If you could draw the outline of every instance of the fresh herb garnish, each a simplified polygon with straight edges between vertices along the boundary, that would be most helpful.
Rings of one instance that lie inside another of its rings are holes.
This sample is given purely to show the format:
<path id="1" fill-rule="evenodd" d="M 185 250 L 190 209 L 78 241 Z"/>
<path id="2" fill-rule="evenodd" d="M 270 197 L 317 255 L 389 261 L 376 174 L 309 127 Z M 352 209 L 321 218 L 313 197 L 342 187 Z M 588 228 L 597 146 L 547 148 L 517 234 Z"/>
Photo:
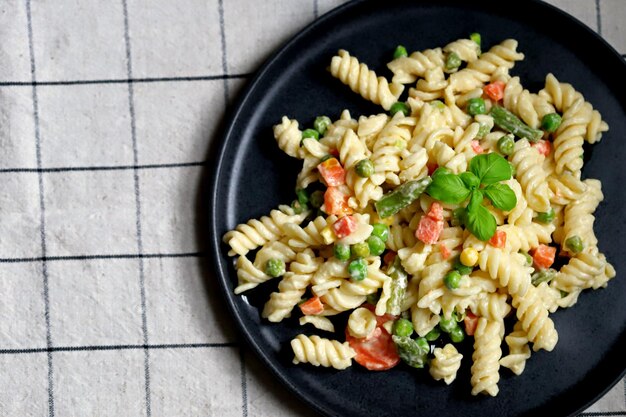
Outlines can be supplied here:
<path id="1" fill-rule="evenodd" d="M 443 168 L 438 168 L 432 176 L 432 182 L 426 190 L 427 194 L 439 201 L 452 204 L 460 204 L 469 198 L 469 202 L 464 209 L 464 223 L 471 233 L 484 242 L 488 240 L 495 234 L 497 224 L 495 218 L 482 203 L 484 198 L 489 199 L 493 206 L 504 211 L 510 211 L 516 206 L 517 200 L 514 192 L 509 186 L 500 182 L 511 178 L 512 174 L 511 166 L 506 159 L 495 153 L 476 155 L 470 162 L 469 171 L 456 175 Z"/>

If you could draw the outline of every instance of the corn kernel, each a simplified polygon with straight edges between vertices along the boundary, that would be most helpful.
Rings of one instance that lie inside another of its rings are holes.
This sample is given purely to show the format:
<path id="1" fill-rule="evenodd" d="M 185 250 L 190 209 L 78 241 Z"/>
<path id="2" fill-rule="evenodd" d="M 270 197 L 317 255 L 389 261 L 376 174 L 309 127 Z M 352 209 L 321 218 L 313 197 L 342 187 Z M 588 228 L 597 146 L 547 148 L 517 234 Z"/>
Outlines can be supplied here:
<path id="1" fill-rule="evenodd" d="M 320 234 L 326 245 L 329 245 L 333 243 L 337 240 L 337 237 L 334 231 L 330 226 L 326 226 L 320 233 Z"/>
<path id="2" fill-rule="evenodd" d="M 471 267 L 475 266 L 478 261 L 478 254 L 477 250 L 471 247 L 468 247 L 463 250 L 460 256 L 460 262 L 464 265 L 470 267 Z"/>
<path id="3" fill-rule="evenodd" d="M 388 225 L 386 226 L 390 226 L 395 223 L 394 222 L 394 217 L 396 216 L 390 216 L 386 218 L 380 218 L 376 212 L 373 212 L 370 218 L 371 219 L 369 223 L 374 224 L 378 223 Z"/>

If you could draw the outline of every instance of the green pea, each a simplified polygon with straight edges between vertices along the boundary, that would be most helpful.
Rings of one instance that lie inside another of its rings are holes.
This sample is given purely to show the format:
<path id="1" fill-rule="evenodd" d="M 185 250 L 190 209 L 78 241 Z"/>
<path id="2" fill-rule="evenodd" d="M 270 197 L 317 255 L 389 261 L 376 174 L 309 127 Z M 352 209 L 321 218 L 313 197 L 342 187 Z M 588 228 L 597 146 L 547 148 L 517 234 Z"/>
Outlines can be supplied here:
<path id="1" fill-rule="evenodd" d="M 525 258 L 526 262 L 526 266 L 532 266 L 533 264 L 533 259 L 528 253 L 524 251 L 520 251 L 519 253 L 523 255 Z"/>
<path id="2" fill-rule="evenodd" d="M 447 57 L 445 65 L 445 69 L 448 71 L 453 71 L 457 69 L 461 66 L 462 62 L 461 58 L 454 52 L 451 52 Z"/>
<path id="3" fill-rule="evenodd" d="M 330 118 L 326 116 L 318 116 L 314 121 L 313 125 L 315 130 L 321 135 L 323 136 L 325 133 L 328 127 L 332 122 Z"/>
<path id="4" fill-rule="evenodd" d="M 439 325 L 442 331 L 446 333 L 450 333 L 454 328 L 458 327 L 458 324 L 455 317 L 453 316 L 449 319 L 447 319 L 442 317 L 440 321 Z"/>
<path id="5" fill-rule="evenodd" d="M 479 139 L 483 138 L 486 135 L 491 131 L 492 128 L 493 127 L 485 123 L 479 123 L 479 130 L 476 137 Z"/>
<path id="6" fill-rule="evenodd" d="M 313 129 L 307 129 L 302 132 L 302 139 L 311 138 L 315 138 L 313 139 L 319 140 L 319 133 L 317 130 Z"/>
<path id="7" fill-rule="evenodd" d="M 306 206 L 309 202 L 309 197 L 308 192 L 304 189 L 297 189 L 296 192 L 297 200 L 302 206 Z"/>
<path id="8" fill-rule="evenodd" d="M 350 259 L 350 254 L 351 256 L 349 245 L 340 243 L 336 243 L 334 246 L 333 251 L 335 258 L 336 258 L 341 261 L 346 261 Z"/>
<path id="9" fill-rule="evenodd" d="M 458 288 L 460 284 L 461 279 L 461 275 L 458 270 L 453 270 L 449 272 L 448 272 L 444 278 L 444 283 L 448 289 L 453 290 Z"/>
<path id="10" fill-rule="evenodd" d="M 578 253 L 582 251 L 584 246 L 582 240 L 578 235 L 574 235 L 574 236 L 569 237 L 565 242 L 566 247 L 573 253 Z"/>
<path id="11" fill-rule="evenodd" d="M 442 101 L 438 100 L 434 100 L 430 102 L 430 105 L 442 112 L 445 110 L 446 106 Z"/>
<path id="12" fill-rule="evenodd" d="M 348 271 L 352 279 L 356 281 L 360 281 L 364 280 L 367 275 L 367 266 L 365 262 L 362 258 L 357 258 L 349 263 L 348 267 Z"/>
<path id="13" fill-rule="evenodd" d="M 370 251 L 369 246 L 366 242 L 359 242 L 361 243 L 354 244 L 351 248 L 351 252 L 353 257 L 359 257 L 363 258 L 368 256 L 370 255 Z"/>
<path id="14" fill-rule="evenodd" d="M 275 278 L 284 275 L 286 271 L 285 268 L 286 268 L 285 263 L 282 259 L 272 258 L 267 261 L 265 267 L 265 273 L 271 277 Z"/>
<path id="15" fill-rule="evenodd" d="M 554 220 L 555 216 L 555 213 L 553 208 L 549 208 L 551 209 L 547 212 L 539 212 L 536 217 L 536 221 L 546 224 L 550 223 Z"/>
<path id="16" fill-rule="evenodd" d="M 468 113 L 473 116 L 480 114 L 484 114 L 487 112 L 486 107 L 485 101 L 481 98 L 480 97 L 476 98 L 473 98 L 468 101 L 467 110 Z"/>
<path id="17" fill-rule="evenodd" d="M 405 47 L 401 45 L 398 45 L 395 50 L 393 56 L 394 60 L 395 59 L 402 57 L 407 57 L 408 55 L 408 53 Z"/>
<path id="18" fill-rule="evenodd" d="M 356 174 L 360 176 L 360 177 L 365 178 L 370 177 L 374 172 L 375 168 L 373 162 L 369 159 L 363 159 L 358 162 L 355 167 Z"/>
<path id="19" fill-rule="evenodd" d="M 324 193 L 319 190 L 315 190 L 309 197 L 309 201 L 310 205 L 314 208 L 318 208 L 322 206 L 324 202 Z"/>
<path id="20" fill-rule="evenodd" d="M 461 207 L 460 207 L 453 210 L 452 215 L 451 222 L 452 226 L 461 226 L 465 224 L 466 216 L 466 212 L 465 208 Z"/>
<path id="21" fill-rule="evenodd" d="M 451 339 L 453 343 L 459 343 L 463 341 L 465 337 L 465 334 L 463 330 L 460 326 L 457 326 L 457 327 L 451 330 L 449 334 L 450 338 Z"/>
<path id="22" fill-rule="evenodd" d="M 461 275 L 468 275 L 473 271 L 473 267 L 467 266 L 461 263 L 460 258 L 461 257 L 456 257 L 455 261 L 454 262 L 454 269 Z"/>
<path id="23" fill-rule="evenodd" d="M 476 33 L 471 33 L 469 36 L 469 38 L 473 41 L 480 47 L 481 45 L 481 37 L 480 33 L 478 33 L 474 32 Z"/>
<path id="24" fill-rule="evenodd" d="M 406 103 L 402 102 L 396 102 L 391 106 L 389 111 L 391 116 L 394 116 L 396 113 L 401 112 L 406 116 L 410 116 L 410 109 L 408 105 Z"/>
<path id="25" fill-rule="evenodd" d="M 300 214 L 306 211 L 308 208 L 305 204 L 301 204 L 298 200 L 294 200 L 291 205 L 292 209 L 294 210 L 295 214 Z"/>
<path id="26" fill-rule="evenodd" d="M 367 240 L 367 242 L 369 249 L 370 254 L 374 256 L 378 256 L 382 254 L 384 252 L 385 248 L 385 242 L 381 241 L 383 240 L 376 236 L 371 235 Z"/>
<path id="27" fill-rule="evenodd" d="M 379 223 L 375 223 L 377 224 L 373 224 L 373 229 L 371 235 L 379 238 L 384 242 L 388 241 L 390 230 L 389 232 L 389 228 L 390 227 L 385 224 Z"/>
<path id="28" fill-rule="evenodd" d="M 408 319 L 400 318 L 394 322 L 392 330 L 393 335 L 404 337 L 410 337 L 414 331 L 412 323 Z"/>
<path id="29" fill-rule="evenodd" d="M 542 120 L 541 126 L 546 132 L 551 133 L 555 132 L 559 127 L 562 121 L 562 119 L 560 115 L 556 113 L 551 113 L 545 115 Z"/>
<path id="30" fill-rule="evenodd" d="M 498 149 L 500 153 L 506 156 L 511 155 L 513 152 L 515 143 L 513 134 L 506 134 L 508 135 L 504 135 L 498 140 L 497 145 Z"/>
<path id="31" fill-rule="evenodd" d="M 440 329 L 438 327 L 434 327 L 432 330 L 427 333 L 424 337 L 427 341 L 434 341 L 438 339 L 440 337 L 441 333 Z"/>

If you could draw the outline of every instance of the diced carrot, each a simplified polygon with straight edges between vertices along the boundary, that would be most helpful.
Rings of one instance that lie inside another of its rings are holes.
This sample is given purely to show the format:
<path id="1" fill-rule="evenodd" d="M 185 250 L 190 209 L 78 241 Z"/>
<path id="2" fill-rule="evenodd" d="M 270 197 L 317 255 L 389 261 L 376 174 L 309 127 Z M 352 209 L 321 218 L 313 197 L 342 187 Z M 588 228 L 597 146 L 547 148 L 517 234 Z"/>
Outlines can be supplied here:
<path id="1" fill-rule="evenodd" d="M 428 216 L 423 216 L 420 220 L 418 227 L 415 234 L 416 238 L 423 242 L 427 244 L 435 244 L 438 240 L 441 233 L 443 229 L 444 223 L 442 220 L 435 220 Z"/>
<path id="2" fill-rule="evenodd" d="M 556 247 L 552 247 L 544 244 L 540 244 L 533 252 L 532 256 L 534 263 L 538 268 L 543 269 L 549 268 L 554 262 L 556 254 Z"/>
<path id="3" fill-rule="evenodd" d="M 551 142 L 550 142 L 546 140 L 540 140 L 535 143 L 532 143 L 531 146 L 538 150 L 539 153 L 547 157 L 551 152 L 552 149 Z"/>
<path id="4" fill-rule="evenodd" d="M 451 256 L 451 251 L 447 247 L 445 244 L 442 243 L 439 245 L 441 254 L 443 259 L 446 260 Z"/>
<path id="5" fill-rule="evenodd" d="M 477 328 L 478 317 L 468 310 L 464 318 L 464 325 L 466 334 L 470 336 L 473 336 L 475 332 L 476 326 Z"/>
<path id="6" fill-rule="evenodd" d="M 332 215 L 342 216 L 352 214 L 353 210 L 349 207 L 348 203 L 349 195 L 345 194 L 337 187 L 328 187 L 324 195 L 324 202 L 325 210 L 327 214 Z"/>
<path id="7" fill-rule="evenodd" d="M 434 201 L 431 205 L 427 214 L 426 215 L 432 219 L 437 221 L 442 220 L 443 220 L 443 207 L 440 202 Z"/>
<path id="8" fill-rule="evenodd" d="M 471 143 L 471 147 L 473 151 L 477 154 L 481 154 L 484 153 L 484 149 L 481 146 L 479 141 L 477 140 L 472 140 Z"/>
<path id="9" fill-rule="evenodd" d="M 505 83 L 501 81 L 496 81 L 485 86 L 483 89 L 484 94 L 488 96 L 488 97 L 496 102 L 503 99 L 504 95 Z"/>
<path id="10" fill-rule="evenodd" d="M 344 169 L 338 159 L 334 158 L 330 158 L 325 161 L 321 163 L 317 166 L 318 170 L 325 182 L 329 187 L 333 187 L 345 184 L 345 178 L 346 174 Z"/>
<path id="11" fill-rule="evenodd" d="M 357 223 L 356 219 L 352 216 L 348 215 L 343 217 L 338 220 L 333 224 L 333 228 L 337 237 L 337 238 L 341 239 L 349 235 L 355 231 L 357 227 Z"/>
<path id="12" fill-rule="evenodd" d="M 319 297 L 315 296 L 304 302 L 299 306 L 301 310 L 304 315 L 317 315 L 322 313 L 324 309 L 324 306 L 321 301 Z"/>
<path id="13" fill-rule="evenodd" d="M 492 237 L 489 241 L 489 244 L 497 248 L 503 248 L 506 244 L 506 240 L 507 236 L 505 231 L 500 230 L 496 230 L 495 234 Z"/>
<path id="14" fill-rule="evenodd" d="M 438 164 L 436 163 L 427 163 L 428 174 L 429 176 L 433 174 L 436 169 L 438 168 Z"/>
<path id="15" fill-rule="evenodd" d="M 383 259 L 386 265 L 390 265 L 394 262 L 395 258 L 397 255 L 397 253 L 393 251 L 389 251 L 384 255 Z"/>

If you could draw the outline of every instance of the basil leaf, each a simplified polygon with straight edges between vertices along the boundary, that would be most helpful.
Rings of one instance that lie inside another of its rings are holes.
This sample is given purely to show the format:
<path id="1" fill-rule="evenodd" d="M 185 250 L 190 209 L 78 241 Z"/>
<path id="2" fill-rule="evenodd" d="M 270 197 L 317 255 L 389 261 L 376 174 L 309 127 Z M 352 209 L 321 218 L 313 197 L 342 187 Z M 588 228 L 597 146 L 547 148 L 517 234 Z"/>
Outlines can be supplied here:
<path id="1" fill-rule="evenodd" d="M 451 174 L 447 174 L 443 175 L 441 174 L 433 177 L 433 180 L 426 190 L 426 193 L 437 200 L 447 203 L 456 204 L 460 203 L 465 200 L 466 200 L 470 192 L 465 186 L 462 180 L 457 175 Z"/>
<path id="2" fill-rule="evenodd" d="M 480 183 L 480 181 L 478 177 L 471 172 L 464 172 L 459 175 L 459 176 L 468 189 L 474 189 L 479 187 Z"/>
<path id="3" fill-rule="evenodd" d="M 449 175 L 453 173 L 447 168 L 445 167 L 438 167 L 433 173 L 431 176 L 432 179 L 435 179 L 437 176 L 442 175 Z"/>
<path id="4" fill-rule="evenodd" d="M 470 171 L 480 179 L 480 183 L 486 185 L 492 184 L 501 181 L 506 180 L 511 178 L 512 172 L 511 167 L 507 160 L 498 154 L 493 152 L 488 154 L 483 154 L 475 156 L 470 162 Z"/>
<path id="5" fill-rule="evenodd" d="M 483 190 L 486 197 L 491 200 L 493 206 L 499 209 L 506 211 L 510 211 L 515 207 L 517 203 L 517 199 L 515 194 L 513 190 L 506 184 L 497 183 L 489 185 Z"/>
<path id="6" fill-rule="evenodd" d="M 495 233 L 497 224 L 493 215 L 483 206 L 479 204 L 472 210 L 468 210 L 467 215 L 467 227 L 473 235 L 482 241 L 488 241 Z"/>
<path id="7" fill-rule="evenodd" d="M 482 191 L 478 190 L 473 190 L 471 193 L 470 200 L 467 206 L 467 211 L 475 211 L 478 206 L 482 205 L 482 202 L 484 197 Z"/>

